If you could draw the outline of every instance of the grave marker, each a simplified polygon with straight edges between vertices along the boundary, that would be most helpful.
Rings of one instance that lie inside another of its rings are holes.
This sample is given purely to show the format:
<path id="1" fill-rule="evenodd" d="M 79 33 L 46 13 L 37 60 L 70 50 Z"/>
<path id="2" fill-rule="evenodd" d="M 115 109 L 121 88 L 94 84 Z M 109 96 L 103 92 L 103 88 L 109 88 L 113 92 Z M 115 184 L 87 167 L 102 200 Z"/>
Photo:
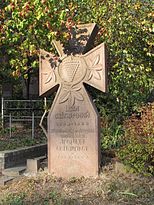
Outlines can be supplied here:
<path id="1" fill-rule="evenodd" d="M 12 83 L 3 83 L 2 86 L 2 96 L 5 98 L 12 98 L 13 92 L 13 87 Z"/>
<path id="2" fill-rule="evenodd" d="M 49 172 L 61 177 L 93 176 L 97 176 L 99 172 L 100 158 L 100 144 L 99 137 L 100 133 L 99 116 L 96 109 L 83 84 L 84 83 L 88 84 L 104 92 L 107 90 L 107 72 L 105 56 L 105 45 L 101 44 L 91 50 L 90 49 L 97 31 L 97 28 L 95 24 L 87 24 L 78 26 L 77 34 L 71 40 L 68 47 L 64 49 L 65 55 L 60 43 L 55 41 L 54 43 L 60 56 L 60 60 L 57 64 L 53 60 L 53 55 L 43 50 L 40 51 L 40 69 L 39 73 L 40 87 L 40 95 L 48 95 L 53 92 L 59 84 L 59 87 L 48 116 L 48 128 L 47 132 L 48 138 L 48 166 Z"/>

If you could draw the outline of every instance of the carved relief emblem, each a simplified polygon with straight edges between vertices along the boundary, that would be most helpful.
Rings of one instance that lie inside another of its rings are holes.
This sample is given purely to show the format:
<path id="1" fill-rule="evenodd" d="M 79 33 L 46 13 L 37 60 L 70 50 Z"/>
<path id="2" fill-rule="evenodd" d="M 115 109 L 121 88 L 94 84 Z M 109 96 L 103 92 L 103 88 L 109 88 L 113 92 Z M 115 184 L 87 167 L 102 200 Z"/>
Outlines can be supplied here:
<path id="1" fill-rule="evenodd" d="M 107 86 L 106 77 L 107 72 L 105 64 L 105 45 L 101 44 L 98 46 L 83 54 L 82 53 L 68 54 L 59 51 L 63 50 L 60 44 L 55 41 L 55 45 L 59 52 L 59 61 L 54 61 L 54 56 L 51 54 L 41 49 L 40 58 L 40 94 L 44 94 L 54 87 L 59 84 L 60 86 L 60 90 L 58 100 L 60 104 L 64 103 L 68 103 L 73 106 L 77 101 L 84 101 L 84 96 L 83 92 L 84 88 L 83 83 L 88 84 L 102 91 L 106 92 L 106 84 Z"/>
<path id="2" fill-rule="evenodd" d="M 94 59 L 90 61 L 91 66 L 87 69 L 90 71 L 88 76 L 88 80 L 89 80 L 93 77 L 98 80 L 101 80 L 101 75 L 99 71 L 101 71 L 103 67 L 103 66 L 100 62 L 100 55 L 97 55 Z"/>
<path id="3" fill-rule="evenodd" d="M 53 70 L 48 73 L 47 72 L 43 73 L 42 74 L 46 76 L 45 79 L 45 84 L 49 83 L 51 80 L 55 82 L 56 80 L 55 74 Z"/>
<path id="4" fill-rule="evenodd" d="M 84 58 L 77 56 L 69 56 L 63 59 L 61 64 L 60 64 L 58 69 L 60 78 L 61 78 L 64 84 L 74 85 L 80 83 L 84 78 L 86 74 L 87 70 L 87 66 L 85 61 Z"/>
<path id="5" fill-rule="evenodd" d="M 70 87 L 65 87 L 63 88 L 63 92 L 60 97 L 59 102 L 59 103 L 63 103 L 67 101 L 69 101 L 67 102 L 71 105 L 69 106 L 73 106 L 74 105 L 76 100 L 79 101 L 83 101 L 84 99 L 84 98 L 81 92 L 81 87 L 76 86 L 72 86 Z"/>

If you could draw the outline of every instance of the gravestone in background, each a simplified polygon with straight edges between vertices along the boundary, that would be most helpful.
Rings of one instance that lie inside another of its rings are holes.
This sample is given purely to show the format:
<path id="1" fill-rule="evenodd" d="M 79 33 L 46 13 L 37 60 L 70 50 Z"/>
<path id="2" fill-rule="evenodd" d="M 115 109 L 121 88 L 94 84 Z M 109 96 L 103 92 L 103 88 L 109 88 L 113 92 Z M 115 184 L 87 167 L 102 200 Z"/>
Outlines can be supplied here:
<path id="1" fill-rule="evenodd" d="M 12 83 L 3 83 L 2 86 L 2 97 L 11 99 L 12 97 L 13 91 L 13 87 Z"/>
<path id="2" fill-rule="evenodd" d="M 59 42 L 54 41 L 55 46 L 59 54 L 60 58 L 59 62 L 55 63 L 53 55 L 43 50 L 40 51 L 40 72 L 39 76 L 40 84 L 40 95 L 46 96 L 52 93 L 59 84 L 57 93 L 48 116 L 48 128 L 47 132 L 48 140 L 48 166 L 49 172 L 61 177 L 93 176 L 97 176 L 99 172 L 100 158 L 100 133 L 99 116 L 95 107 L 85 88 L 83 83 L 88 84 L 106 93 L 107 85 L 107 73 L 105 55 L 105 45 L 103 44 L 91 49 L 95 36 L 97 33 L 97 26 L 94 24 L 87 24 L 83 25 L 80 25 L 69 42 L 67 48 L 63 48 Z"/>
<path id="3" fill-rule="evenodd" d="M 37 99 L 38 97 L 39 90 L 39 86 L 38 77 L 36 76 L 31 75 L 30 79 L 29 90 L 29 99 Z M 27 99 L 27 89 L 24 81 L 23 79 L 22 84 L 23 98 L 26 99 Z"/>
<path id="4" fill-rule="evenodd" d="M 39 91 L 39 90 L 38 86 L 39 88 L 38 84 L 39 86 L 38 80 L 38 76 L 32 76 L 31 79 L 29 89 L 29 98 L 32 99 L 36 99 L 38 95 Z"/>

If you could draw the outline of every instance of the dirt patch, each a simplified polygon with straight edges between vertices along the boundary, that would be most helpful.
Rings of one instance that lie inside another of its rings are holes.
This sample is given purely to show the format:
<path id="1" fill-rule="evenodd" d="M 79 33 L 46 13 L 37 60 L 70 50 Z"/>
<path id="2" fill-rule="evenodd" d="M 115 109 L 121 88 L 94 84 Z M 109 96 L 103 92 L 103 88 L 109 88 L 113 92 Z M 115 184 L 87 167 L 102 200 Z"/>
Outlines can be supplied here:
<path id="1" fill-rule="evenodd" d="M 85 177 L 77 178 L 71 178 L 67 180 L 61 178 L 57 178 L 47 173 L 47 171 L 40 171 L 36 176 L 22 177 L 9 185 L 0 188 L 0 204 L 3 205 L 15 204 L 16 205 L 45 205 L 49 204 L 58 205 L 109 205 L 153 205 L 154 203 L 154 178 L 148 177 L 139 176 L 132 174 L 126 174 L 122 175 L 115 172 L 114 165 L 115 164 L 111 163 L 105 166 L 104 166 L 98 178 L 83 178 Z"/>

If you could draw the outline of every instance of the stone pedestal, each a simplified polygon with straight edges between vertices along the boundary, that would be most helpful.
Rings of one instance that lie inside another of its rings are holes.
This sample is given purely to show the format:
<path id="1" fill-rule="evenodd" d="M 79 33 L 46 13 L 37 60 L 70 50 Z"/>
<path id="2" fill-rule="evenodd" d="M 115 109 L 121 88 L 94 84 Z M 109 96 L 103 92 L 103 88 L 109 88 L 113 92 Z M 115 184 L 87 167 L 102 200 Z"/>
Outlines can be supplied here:
<path id="1" fill-rule="evenodd" d="M 49 114 L 48 119 L 48 166 L 49 172 L 54 174 L 60 177 L 87 176 L 85 177 L 94 176 L 94 177 L 98 176 L 100 160 L 99 159 L 99 150 L 100 146 L 99 135 L 100 130 L 98 129 L 99 125 L 99 118 L 96 110 L 94 104 L 90 100 L 88 95 L 83 87 L 80 91 L 81 96 L 83 96 L 83 101 L 75 100 L 75 105 L 71 106 L 69 100 L 62 103 L 58 103 L 60 99 L 60 94 L 56 99 L 57 103 L 54 103 Z"/>

